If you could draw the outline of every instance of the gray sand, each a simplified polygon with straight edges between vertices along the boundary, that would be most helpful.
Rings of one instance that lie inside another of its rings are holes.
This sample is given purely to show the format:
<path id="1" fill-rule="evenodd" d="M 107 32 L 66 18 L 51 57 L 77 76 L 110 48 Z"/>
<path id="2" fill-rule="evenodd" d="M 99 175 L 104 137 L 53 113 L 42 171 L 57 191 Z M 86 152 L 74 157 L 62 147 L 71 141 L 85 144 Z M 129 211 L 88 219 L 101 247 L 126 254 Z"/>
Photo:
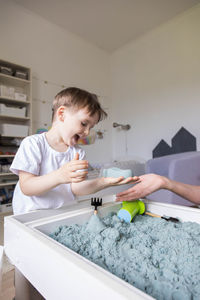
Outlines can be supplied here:
<path id="1" fill-rule="evenodd" d="M 168 222 L 164 220 L 147 216 L 136 216 L 133 223 L 126 223 L 122 221 L 113 213 L 101 219 L 97 216 L 93 215 L 88 222 L 83 225 L 60 226 L 55 232 L 50 235 L 54 239 L 112 273 L 148 294 L 160 300 L 200 300 L 200 225 L 192 222 L 178 223 Z"/>

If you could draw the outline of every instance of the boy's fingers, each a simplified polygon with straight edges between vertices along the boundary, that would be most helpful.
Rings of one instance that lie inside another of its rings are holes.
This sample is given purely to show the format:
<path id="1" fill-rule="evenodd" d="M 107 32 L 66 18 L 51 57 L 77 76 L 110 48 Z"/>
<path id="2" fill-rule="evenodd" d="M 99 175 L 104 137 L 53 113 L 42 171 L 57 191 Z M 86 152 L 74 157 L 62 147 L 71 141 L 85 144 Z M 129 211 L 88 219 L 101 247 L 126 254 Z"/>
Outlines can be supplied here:
<path id="1" fill-rule="evenodd" d="M 126 184 L 132 182 L 133 182 L 133 178 L 131 177 L 126 178 L 122 177 L 117 178 L 120 180 L 118 182 L 121 184 Z"/>
<path id="2" fill-rule="evenodd" d="M 77 160 L 79 161 L 73 161 L 73 164 L 69 164 L 71 165 L 66 164 L 66 167 L 70 169 L 69 170 L 72 172 L 75 172 L 79 170 L 82 171 L 88 171 L 88 163 L 87 161 L 83 161 Z"/>
<path id="3" fill-rule="evenodd" d="M 87 167 L 87 165 L 85 164 L 80 164 L 82 165 L 77 165 L 76 167 L 76 165 L 71 168 L 72 171 L 87 172 L 88 172 Z"/>
<path id="4" fill-rule="evenodd" d="M 127 183 L 139 183 L 140 182 L 140 178 L 135 176 L 134 177 L 130 177 L 126 178 L 124 182 Z"/>
<path id="5" fill-rule="evenodd" d="M 74 157 L 73 160 L 79 160 L 79 154 L 80 153 L 76 152 Z"/>
<path id="6" fill-rule="evenodd" d="M 84 160 L 73 160 L 72 165 L 75 166 L 87 166 L 88 168 L 88 161 Z"/>
<path id="7" fill-rule="evenodd" d="M 88 173 L 88 171 L 81 171 L 79 172 L 72 172 L 71 177 L 74 178 L 85 177 Z"/>
<path id="8" fill-rule="evenodd" d="M 117 178 L 112 178 L 111 176 L 111 180 L 114 182 L 112 183 L 118 183 L 124 180 L 124 178 L 125 177 L 121 176 Z"/>
<path id="9" fill-rule="evenodd" d="M 123 180 L 124 183 L 128 183 L 133 181 L 133 178 L 131 177 L 129 177 Z"/>
<path id="10" fill-rule="evenodd" d="M 138 176 L 134 176 L 131 178 L 135 181 L 141 180 L 140 179 L 140 177 Z"/>
<path id="11" fill-rule="evenodd" d="M 87 167 L 85 167 L 81 166 L 83 167 L 74 168 L 72 171 L 76 174 L 82 175 L 83 174 L 88 174 L 88 172 Z"/>
<path id="12" fill-rule="evenodd" d="M 72 182 L 75 183 L 73 182 L 77 183 L 82 181 L 86 179 L 83 177 L 84 178 L 80 178 L 74 177 L 76 178 L 72 178 Z"/>
<path id="13" fill-rule="evenodd" d="M 125 177 L 121 176 L 117 178 L 119 181 L 124 180 L 124 178 Z"/>
<path id="14" fill-rule="evenodd" d="M 124 184 L 129 183 L 134 181 L 134 182 L 139 180 L 139 178 L 135 176 L 133 177 L 123 178 L 125 177 L 121 176 L 117 178 L 115 179 L 117 179 L 116 182 L 116 183 L 120 183 Z"/>
<path id="15" fill-rule="evenodd" d="M 139 179 L 134 179 L 134 177 L 129 177 L 125 179 L 123 179 L 118 181 L 118 183 L 122 185 L 123 184 L 134 183 L 138 183 L 139 181 Z M 120 195 L 121 197 L 121 194 Z"/>

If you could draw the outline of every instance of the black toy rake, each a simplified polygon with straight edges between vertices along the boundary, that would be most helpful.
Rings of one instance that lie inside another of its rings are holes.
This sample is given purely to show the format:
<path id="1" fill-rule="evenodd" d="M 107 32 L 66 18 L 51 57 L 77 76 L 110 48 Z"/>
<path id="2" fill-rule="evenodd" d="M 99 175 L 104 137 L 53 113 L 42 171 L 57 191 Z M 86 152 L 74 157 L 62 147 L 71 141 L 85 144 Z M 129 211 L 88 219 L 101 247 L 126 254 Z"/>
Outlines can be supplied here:
<path id="1" fill-rule="evenodd" d="M 166 220 L 166 221 L 170 221 L 175 223 L 179 223 L 181 221 L 179 219 L 171 217 L 165 216 L 161 216 L 150 212 L 146 212 L 145 210 L 144 214 L 147 215 L 154 217 L 160 218 Z"/>
<path id="2" fill-rule="evenodd" d="M 91 205 L 95 207 L 94 212 L 94 214 L 97 214 L 97 208 L 98 206 L 102 206 L 102 198 L 98 198 L 94 197 L 96 198 L 91 198 Z"/>

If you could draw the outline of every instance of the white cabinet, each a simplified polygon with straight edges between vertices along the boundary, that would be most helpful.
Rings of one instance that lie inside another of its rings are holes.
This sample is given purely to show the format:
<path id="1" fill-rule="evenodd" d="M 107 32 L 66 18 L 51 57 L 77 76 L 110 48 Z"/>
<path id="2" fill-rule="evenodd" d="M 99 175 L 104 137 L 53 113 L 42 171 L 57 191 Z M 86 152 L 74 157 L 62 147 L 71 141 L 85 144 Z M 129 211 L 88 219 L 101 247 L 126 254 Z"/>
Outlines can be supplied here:
<path id="1" fill-rule="evenodd" d="M 9 167 L 12 161 L 22 139 L 26 136 L 32 134 L 32 90 L 31 69 L 17 64 L 6 61 L 0 59 L 0 211 L 4 210 L 9 197 L 11 197 L 14 187 L 18 179 L 17 176 L 9 171 Z"/>

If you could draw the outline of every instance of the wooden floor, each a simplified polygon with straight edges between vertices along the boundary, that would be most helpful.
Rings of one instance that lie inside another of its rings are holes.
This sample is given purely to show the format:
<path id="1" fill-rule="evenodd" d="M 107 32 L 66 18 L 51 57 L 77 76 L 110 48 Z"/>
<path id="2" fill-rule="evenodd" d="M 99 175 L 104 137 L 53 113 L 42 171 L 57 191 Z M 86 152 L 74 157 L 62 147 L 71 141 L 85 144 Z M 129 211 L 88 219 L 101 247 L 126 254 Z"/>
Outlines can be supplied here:
<path id="1" fill-rule="evenodd" d="M 11 300 L 15 297 L 14 278 L 14 266 L 11 265 L 8 261 L 4 255 L 2 271 L 2 281 L 0 295 L 0 299 L 3 300 Z M 0 245 L 3 245 L 4 237 L 4 216 L 8 215 L 10 214 L 0 214 Z"/>
<path id="2" fill-rule="evenodd" d="M 15 296 L 14 279 L 14 269 L 5 273 L 3 273 L 2 284 L 2 289 L 0 297 L 1 300 L 12 300 Z"/>

